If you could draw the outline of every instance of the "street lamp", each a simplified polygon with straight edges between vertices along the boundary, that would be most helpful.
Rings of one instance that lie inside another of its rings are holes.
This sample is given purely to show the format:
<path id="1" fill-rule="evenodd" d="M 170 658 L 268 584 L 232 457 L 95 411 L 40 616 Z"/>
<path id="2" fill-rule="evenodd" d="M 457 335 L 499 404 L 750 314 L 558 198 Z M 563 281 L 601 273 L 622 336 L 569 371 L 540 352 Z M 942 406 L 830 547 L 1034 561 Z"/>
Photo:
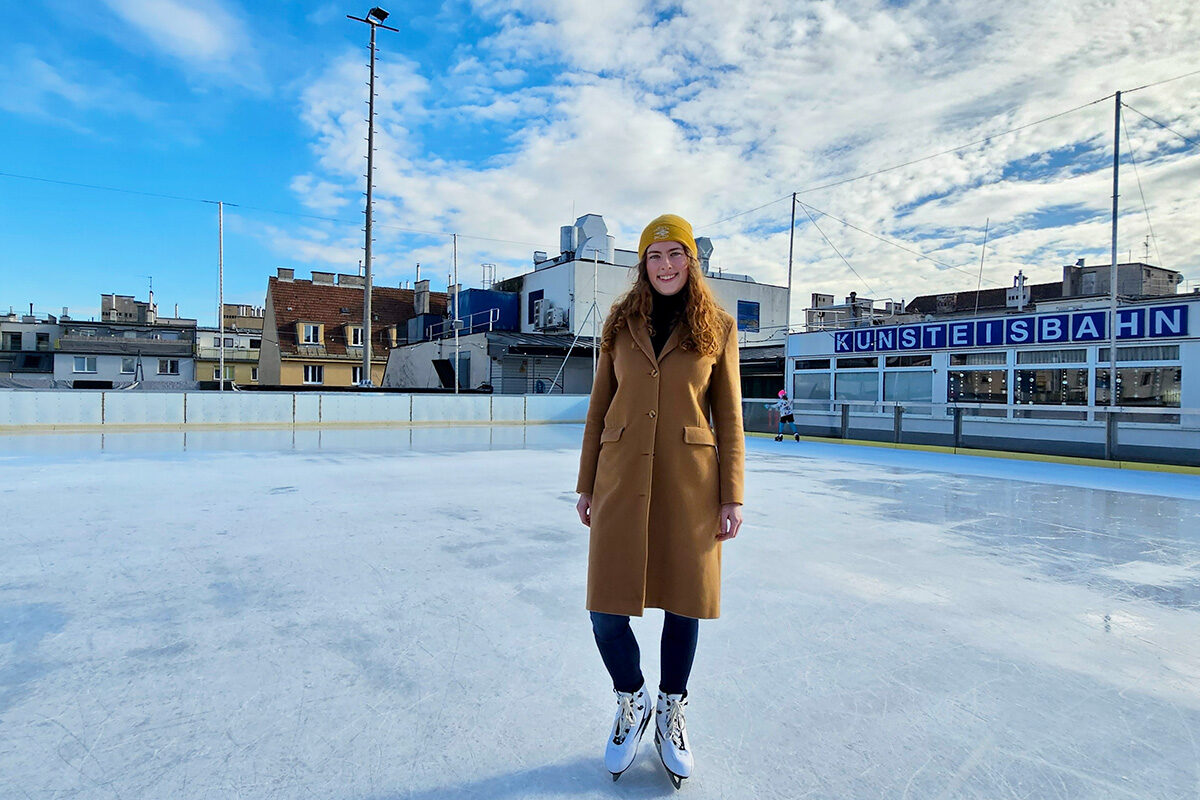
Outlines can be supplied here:
<path id="1" fill-rule="evenodd" d="M 364 260 L 365 272 L 363 326 L 363 377 L 360 385 L 367 387 L 372 386 L 371 363 L 371 327 L 372 323 L 371 304 L 372 280 L 372 212 L 374 133 L 374 107 L 375 91 L 376 29 L 381 27 L 398 33 L 398 29 L 382 24 L 389 16 L 388 12 L 378 7 L 372 7 L 364 19 L 347 14 L 347 18 L 370 25 L 370 65 L 368 130 L 365 216 L 365 256 Z"/>

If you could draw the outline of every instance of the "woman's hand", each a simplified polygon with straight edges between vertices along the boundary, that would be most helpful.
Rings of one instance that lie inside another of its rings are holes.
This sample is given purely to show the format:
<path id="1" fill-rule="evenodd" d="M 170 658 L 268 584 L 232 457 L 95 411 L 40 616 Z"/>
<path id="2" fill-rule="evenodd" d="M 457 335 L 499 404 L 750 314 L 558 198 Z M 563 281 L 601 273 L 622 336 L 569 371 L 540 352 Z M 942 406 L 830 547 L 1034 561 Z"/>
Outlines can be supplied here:
<path id="1" fill-rule="evenodd" d="M 719 525 L 719 531 L 716 537 L 717 541 L 723 541 L 736 538 L 742 523 L 741 503 L 730 503 L 721 505 Z"/>
<path id="2" fill-rule="evenodd" d="M 590 510 L 592 499 L 591 494 L 581 493 L 577 505 L 577 509 L 582 523 L 586 526 L 590 527 Z"/>

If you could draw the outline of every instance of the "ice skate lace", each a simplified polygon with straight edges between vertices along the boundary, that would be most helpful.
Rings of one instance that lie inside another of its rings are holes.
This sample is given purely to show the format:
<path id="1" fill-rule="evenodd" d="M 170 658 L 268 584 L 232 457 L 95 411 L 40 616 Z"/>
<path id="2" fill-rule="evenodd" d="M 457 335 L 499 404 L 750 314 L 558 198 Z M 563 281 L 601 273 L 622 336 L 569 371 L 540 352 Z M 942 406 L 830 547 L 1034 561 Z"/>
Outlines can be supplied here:
<path id="1" fill-rule="evenodd" d="M 684 739 L 684 722 L 683 709 L 684 703 L 680 701 L 668 700 L 666 715 L 666 733 L 671 742 L 680 750 L 686 750 Z"/>
<path id="2" fill-rule="evenodd" d="M 635 708 L 636 704 L 636 694 L 617 692 L 618 702 L 618 718 L 615 728 L 613 742 L 619 745 L 623 743 L 636 722 Z"/>

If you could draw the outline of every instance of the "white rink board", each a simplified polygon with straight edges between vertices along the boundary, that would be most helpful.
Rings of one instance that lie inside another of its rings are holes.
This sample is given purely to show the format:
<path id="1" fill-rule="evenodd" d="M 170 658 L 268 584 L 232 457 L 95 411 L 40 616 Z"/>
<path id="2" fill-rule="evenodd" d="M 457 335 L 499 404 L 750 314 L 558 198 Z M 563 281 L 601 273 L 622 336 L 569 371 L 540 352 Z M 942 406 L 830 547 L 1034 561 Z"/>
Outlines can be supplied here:
<path id="1" fill-rule="evenodd" d="M 583 422 L 586 418 L 589 399 L 589 395 L 526 395 L 527 416 L 530 422 L 536 421 L 553 422 Z"/>
<path id="2" fill-rule="evenodd" d="M 491 395 L 491 420 L 498 422 L 521 422 L 525 420 L 526 406 L 524 396 Z"/>
<path id="3" fill-rule="evenodd" d="M 184 393 L 120 391 L 104 392 L 104 424 L 109 425 L 180 425 L 184 423 Z"/>
<path id="4" fill-rule="evenodd" d="M 32 391 L 0 391 L 0 425 L 17 427 L 30 425 L 47 426 L 98 425 L 103 421 L 102 413 L 103 393 L 96 391 L 63 392 Z"/>
<path id="5" fill-rule="evenodd" d="M 412 399 L 412 422 L 490 422 L 490 397 L 482 395 L 445 395 L 413 394 Z"/>
<path id="6" fill-rule="evenodd" d="M 186 394 L 186 424 L 292 424 L 292 394 L 278 394 L 239 392 L 206 392 Z"/>
<path id="7" fill-rule="evenodd" d="M 339 394 L 321 394 L 321 416 L 320 420 L 322 424 L 344 423 L 388 423 L 403 424 L 411 421 L 411 395 L 363 394 Z"/>

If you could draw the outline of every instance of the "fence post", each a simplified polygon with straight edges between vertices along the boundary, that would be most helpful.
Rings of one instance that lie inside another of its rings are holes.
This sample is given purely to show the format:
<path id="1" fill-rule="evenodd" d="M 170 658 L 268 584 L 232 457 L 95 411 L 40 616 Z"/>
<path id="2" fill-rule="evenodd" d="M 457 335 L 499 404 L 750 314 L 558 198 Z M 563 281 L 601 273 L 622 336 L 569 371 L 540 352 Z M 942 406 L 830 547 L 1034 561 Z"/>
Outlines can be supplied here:
<path id="1" fill-rule="evenodd" d="M 1115 409 L 1110 408 L 1106 416 L 1105 460 L 1117 460 L 1118 436 L 1118 418 Z"/>
<path id="2" fill-rule="evenodd" d="M 897 403 L 893 410 L 893 443 L 900 444 L 901 440 L 903 407 Z"/>
<path id="3" fill-rule="evenodd" d="M 848 403 L 843 403 L 840 408 L 841 414 L 841 438 L 844 440 L 849 438 L 850 416 L 850 408 Z"/>
<path id="4" fill-rule="evenodd" d="M 963 447 L 962 421 L 962 408 L 956 405 L 953 409 L 953 421 L 954 419 L 953 429 L 954 447 L 959 448 Z"/>

